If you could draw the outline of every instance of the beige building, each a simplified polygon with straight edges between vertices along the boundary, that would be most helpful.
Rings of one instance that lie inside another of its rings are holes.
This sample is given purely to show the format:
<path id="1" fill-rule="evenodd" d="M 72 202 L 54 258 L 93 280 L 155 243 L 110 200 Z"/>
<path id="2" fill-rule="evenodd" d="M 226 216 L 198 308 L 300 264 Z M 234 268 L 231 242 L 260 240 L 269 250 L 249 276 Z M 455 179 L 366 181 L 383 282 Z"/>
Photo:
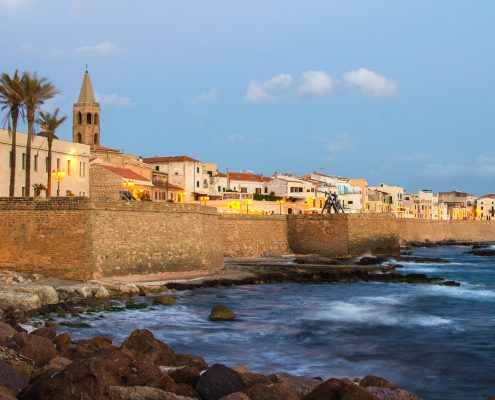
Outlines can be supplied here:
<path id="1" fill-rule="evenodd" d="M 388 201 L 391 206 L 391 212 L 395 214 L 399 218 L 404 218 L 406 215 L 406 209 L 404 203 L 405 190 L 403 187 L 392 185 L 392 186 L 382 183 L 376 187 L 370 187 L 371 190 L 377 190 L 388 194 Z"/>
<path id="2" fill-rule="evenodd" d="M 46 134 L 41 133 L 34 136 L 32 141 L 31 184 L 43 184 L 46 188 L 47 182 L 47 173 L 56 170 L 61 171 L 65 174 L 59 185 L 56 180 L 52 179 L 52 197 L 57 195 L 64 196 L 89 196 L 89 176 L 90 148 L 86 145 L 58 139 L 53 139 L 52 152 L 52 166 L 47 166 L 48 146 Z M 7 130 L 0 128 L 0 197 L 7 197 L 9 193 L 10 171 L 11 136 Z M 17 132 L 15 192 L 16 197 L 23 196 L 25 191 L 26 155 L 27 133 Z M 29 193 L 33 193 L 32 187 Z"/>
<path id="3" fill-rule="evenodd" d="M 495 194 L 488 194 L 479 198 L 477 202 L 477 215 L 478 219 L 485 220 L 495 220 Z"/>

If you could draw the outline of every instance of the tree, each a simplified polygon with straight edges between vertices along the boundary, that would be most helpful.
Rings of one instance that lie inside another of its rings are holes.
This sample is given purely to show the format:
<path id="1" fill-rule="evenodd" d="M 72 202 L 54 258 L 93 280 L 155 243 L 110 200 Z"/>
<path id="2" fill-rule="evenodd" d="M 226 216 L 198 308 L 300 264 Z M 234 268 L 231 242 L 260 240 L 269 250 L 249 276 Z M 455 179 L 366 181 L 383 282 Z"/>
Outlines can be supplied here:
<path id="1" fill-rule="evenodd" d="M 16 157 L 16 139 L 18 120 L 20 116 L 23 117 L 23 94 L 20 77 L 17 70 L 16 70 L 12 76 L 4 73 L 0 76 L 0 105 L 2 110 L 7 110 L 7 114 L 5 118 L 5 122 L 4 126 L 7 125 L 12 138 L 10 158 L 10 173 L 9 196 L 14 198 L 15 194 Z"/>
<path id="2" fill-rule="evenodd" d="M 44 78 L 38 78 L 35 72 L 32 76 L 29 72 L 25 72 L 21 80 L 23 91 L 23 101 L 25 109 L 28 126 L 28 134 L 26 150 L 26 161 L 25 196 L 30 197 L 31 179 L 31 143 L 33 139 L 34 131 L 34 124 L 36 120 L 36 115 L 43 103 L 47 100 L 53 97 L 60 92 L 48 81 Z"/>
<path id="3" fill-rule="evenodd" d="M 40 112 L 37 122 L 47 134 L 48 150 L 47 165 L 50 166 L 52 165 L 52 146 L 55 133 L 60 125 L 67 119 L 67 116 L 58 116 L 60 109 L 56 108 L 53 114 L 46 112 Z M 52 184 L 51 168 L 48 168 L 47 175 L 46 197 L 48 198 L 51 197 L 51 182 Z"/>

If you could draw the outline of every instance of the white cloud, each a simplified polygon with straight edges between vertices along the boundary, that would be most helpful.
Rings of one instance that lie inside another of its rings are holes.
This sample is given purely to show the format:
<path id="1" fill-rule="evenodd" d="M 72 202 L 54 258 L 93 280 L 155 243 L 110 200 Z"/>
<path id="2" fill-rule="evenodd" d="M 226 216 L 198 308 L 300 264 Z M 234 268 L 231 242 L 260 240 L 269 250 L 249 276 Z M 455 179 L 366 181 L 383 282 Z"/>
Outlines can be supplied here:
<path id="1" fill-rule="evenodd" d="M 344 74 L 343 79 L 346 85 L 349 87 L 360 91 L 364 94 L 379 97 L 394 96 L 398 94 L 398 88 L 396 82 L 392 79 L 378 74 L 365 68 L 361 68 L 356 70 L 350 71 Z"/>
<path id="2" fill-rule="evenodd" d="M 0 7 L 12 8 L 20 6 L 27 2 L 25 1 L 27 0 L 0 0 Z"/>
<path id="3" fill-rule="evenodd" d="M 262 102 L 276 99 L 276 97 L 271 94 L 270 90 L 282 89 L 287 88 L 292 84 L 292 76 L 288 74 L 280 74 L 264 82 L 260 83 L 255 80 L 250 81 L 247 90 L 245 97 L 245 100 L 249 102 Z"/>
<path id="4" fill-rule="evenodd" d="M 95 93 L 95 96 L 101 104 L 118 108 L 125 108 L 134 107 L 136 104 L 128 97 L 120 96 L 116 93 L 108 94 L 99 94 Z"/>
<path id="5" fill-rule="evenodd" d="M 342 155 L 349 154 L 355 148 L 354 142 L 352 138 L 349 134 L 344 132 L 340 132 L 332 137 L 325 138 L 324 143 L 323 149 L 327 159 L 331 161 L 337 157 Z"/>
<path id="6" fill-rule="evenodd" d="M 243 142 L 247 139 L 246 138 L 243 134 L 239 133 L 234 133 L 228 137 L 228 141 L 230 142 L 237 143 Z"/>
<path id="7" fill-rule="evenodd" d="M 218 96 L 218 90 L 214 88 L 212 88 L 208 90 L 199 94 L 199 95 L 195 96 L 193 100 L 194 103 L 199 103 L 204 104 L 213 102 L 217 100 Z"/>
<path id="8" fill-rule="evenodd" d="M 78 55 L 91 56 L 104 56 L 111 55 L 115 54 L 119 52 L 119 47 L 115 43 L 108 41 L 102 42 L 95 45 L 82 46 L 74 50 L 74 54 Z"/>
<path id="9" fill-rule="evenodd" d="M 298 89 L 299 95 L 304 96 L 321 96 L 329 94 L 332 91 L 333 85 L 331 77 L 324 71 L 307 71 L 302 73 L 302 81 Z"/>
<path id="10" fill-rule="evenodd" d="M 495 158 L 480 156 L 473 162 L 468 164 L 448 163 L 432 163 L 425 166 L 422 171 L 423 179 L 428 182 L 439 183 L 454 183 L 461 184 L 466 181 L 491 182 L 495 181 Z"/>

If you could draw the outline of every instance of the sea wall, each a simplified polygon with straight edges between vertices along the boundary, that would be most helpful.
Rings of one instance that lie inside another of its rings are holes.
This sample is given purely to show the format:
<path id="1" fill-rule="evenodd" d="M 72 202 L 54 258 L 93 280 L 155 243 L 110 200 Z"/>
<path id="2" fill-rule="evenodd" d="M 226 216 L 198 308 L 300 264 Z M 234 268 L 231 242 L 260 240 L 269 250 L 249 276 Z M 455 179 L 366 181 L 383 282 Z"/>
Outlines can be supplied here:
<path id="1" fill-rule="evenodd" d="M 495 221 L 437 221 L 410 219 L 397 219 L 398 231 L 401 242 L 458 242 L 495 242 Z"/>
<path id="2" fill-rule="evenodd" d="M 334 214 L 332 215 L 317 215 L 291 216 L 288 220 L 288 237 L 290 249 L 296 253 L 303 254 L 317 254 L 330 257 L 352 257 L 368 253 L 379 254 L 392 254 L 399 251 L 399 239 L 397 228 L 396 218 L 387 214 Z"/>
<path id="3" fill-rule="evenodd" d="M 267 254 L 286 254 L 290 252 L 288 242 L 287 221 L 287 217 L 282 215 L 265 216 L 253 215 L 231 215 L 219 215 L 221 243 L 222 242 L 223 253 L 225 257 L 258 257 Z"/>

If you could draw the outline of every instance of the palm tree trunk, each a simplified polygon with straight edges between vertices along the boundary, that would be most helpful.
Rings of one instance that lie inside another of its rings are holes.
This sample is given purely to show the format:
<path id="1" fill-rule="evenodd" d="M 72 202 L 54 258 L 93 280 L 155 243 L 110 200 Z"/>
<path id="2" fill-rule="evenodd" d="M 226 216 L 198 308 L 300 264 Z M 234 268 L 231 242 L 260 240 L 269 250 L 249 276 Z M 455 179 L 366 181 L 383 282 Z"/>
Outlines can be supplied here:
<path id="1" fill-rule="evenodd" d="M 26 166 L 25 187 L 25 196 L 30 198 L 31 166 L 31 143 L 34 132 L 34 109 L 32 110 L 28 110 L 27 112 L 28 132 L 26 150 Z"/>
<path id="2" fill-rule="evenodd" d="M 12 129 L 12 138 L 10 166 L 10 177 L 9 194 L 10 198 L 15 196 L 15 186 L 16 164 L 16 149 L 17 151 L 16 142 L 16 134 L 18 118 L 19 111 L 16 109 L 11 111 Z"/>
<path id="3" fill-rule="evenodd" d="M 52 142 L 50 139 L 48 142 L 48 147 L 47 168 L 47 184 L 46 197 L 49 198 L 51 197 L 52 177 L 51 175 L 52 155 Z"/>

